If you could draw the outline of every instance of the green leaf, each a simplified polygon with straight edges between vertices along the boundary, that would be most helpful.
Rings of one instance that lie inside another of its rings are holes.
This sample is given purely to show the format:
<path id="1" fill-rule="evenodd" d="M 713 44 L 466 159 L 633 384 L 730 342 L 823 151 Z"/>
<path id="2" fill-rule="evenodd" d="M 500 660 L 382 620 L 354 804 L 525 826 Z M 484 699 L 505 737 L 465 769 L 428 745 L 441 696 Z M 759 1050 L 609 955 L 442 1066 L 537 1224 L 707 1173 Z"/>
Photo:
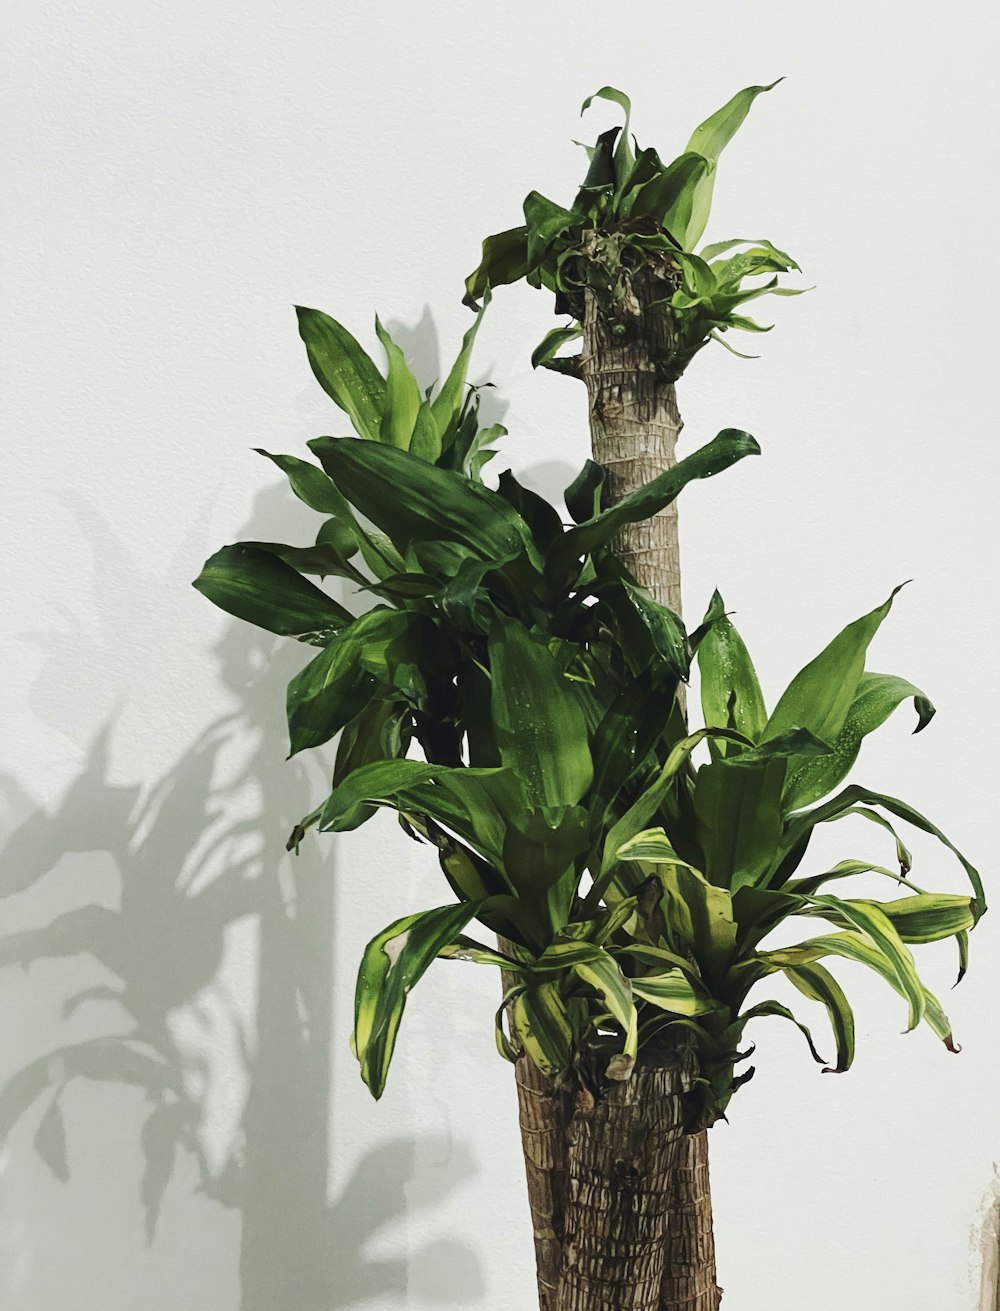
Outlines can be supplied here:
<path id="1" fill-rule="evenodd" d="M 711 728 L 732 728 L 758 743 L 767 721 L 767 712 L 754 666 L 743 640 L 727 616 L 721 595 L 716 590 L 705 616 L 706 631 L 697 650 L 697 664 L 701 680 L 701 711 Z M 727 742 L 713 742 L 709 744 L 714 758 L 724 758 L 731 749 Z"/>
<path id="2" fill-rule="evenodd" d="M 413 542 L 454 542 L 481 559 L 492 559 L 525 549 L 534 555 L 534 548 L 528 528 L 503 498 L 460 474 L 432 466 L 407 452 L 346 438 L 321 437 L 308 443 L 343 494 L 403 551 Z"/>
<path id="3" fill-rule="evenodd" d="M 512 767 L 523 780 L 536 806 L 573 806 L 583 797 L 593 777 L 586 722 L 570 682 L 564 677 L 543 639 L 532 636 L 518 621 L 498 615 L 490 632 L 489 651 L 492 676 L 492 713 L 495 735 L 503 763 Z"/>
<path id="4" fill-rule="evenodd" d="M 781 1017 L 794 1024 L 804 1036 L 813 1059 L 819 1064 L 827 1064 L 826 1060 L 820 1055 L 815 1046 L 811 1032 L 808 1027 L 796 1019 L 791 1010 L 775 1000 L 768 1000 L 755 1005 L 745 1012 L 740 1017 L 744 1024 L 753 1019 L 768 1016 Z"/>
<path id="5" fill-rule="evenodd" d="M 300 335 L 306 347 L 310 365 L 321 386 L 340 408 L 346 412 L 359 435 L 369 440 L 378 441 L 386 396 L 386 383 L 373 362 L 352 335 L 338 322 L 320 311 L 303 307 L 296 307 Z"/>
<path id="6" fill-rule="evenodd" d="M 784 968 L 783 961 L 798 965 L 832 955 L 863 964 L 884 978 L 897 993 L 905 995 L 895 967 L 866 935 L 855 931 L 848 931 L 808 940 L 795 947 L 764 954 L 764 958 L 772 963 L 772 968 Z M 950 1023 L 936 997 L 923 987 L 924 1005 L 923 1019 L 953 1054 L 959 1050 L 954 1042 Z"/>
<path id="7" fill-rule="evenodd" d="M 543 196 L 535 190 L 525 198 L 523 208 L 527 226 L 527 261 L 530 281 L 534 280 L 531 275 L 545 260 L 550 248 L 558 237 L 576 220 L 577 216 Z"/>
<path id="8" fill-rule="evenodd" d="M 898 586 L 883 604 L 846 627 L 820 654 L 797 674 L 780 699 L 765 728 L 764 739 L 769 740 L 793 727 L 804 726 L 825 742 L 836 742 L 858 690 L 868 647 L 886 616 L 898 591 Z"/>
<path id="9" fill-rule="evenodd" d="M 788 762 L 779 757 L 752 767 L 732 768 L 730 760 L 718 760 L 698 770 L 693 798 L 697 840 L 704 854 L 705 871 L 711 881 L 732 891 L 757 883 L 772 866 L 781 841 L 783 826 L 781 794 Z"/>
<path id="10" fill-rule="evenodd" d="M 336 516 L 350 515 L 350 508 L 324 471 L 311 463 L 290 455 L 274 454 L 261 448 L 254 448 L 256 452 L 266 457 L 286 474 L 294 494 L 310 508 L 324 514 Z"/>
<path id="11" fill-rule="evenodd" d="M 698 871 L 685 864 L 664 866 L 657 875 L 663 887 L 663 907 L 670 941 L 677 947 L 693 955 L 703 972 L 708 971 L 710 976 L 724 976 L 731 964 L 736 945 L 737 927 L 735 922 L 732 898 L 727 890 L 713 885 Z"/>
<path id="12" fill-rule="evenodd" d="M 570 325 L 551 329 L 531 354 L 531 363 L 533 368 L 541 367 L 573 377 L 580 378 L 580 354 L 561 357 L 556 353 L 565 345 L 581 337 L 582 329 L 578 324 L 574 323 Z"/>
<path id="13" fill-rule="evenodd" d="M 291 680 L 286 695 L 291 754 L 326 743 L 362 710 L 374 693 L 376 675 L 412 699 L 424 688 L 419 666 L 420 643 L 429 624 L 420 616 L 396 610 L 378 609 L 360 617 L 336 636 L 327 647 Z M 398 650 L 391 655 L 387 652 L 395 644 Z"/>
<path id="14" fill-rule="evenodd" d="M 224 611 L 274 633 L 302 638 L 335 632 L 354 619 L 344 608 L 269 551 L 242 544 L 225 546 L 208 559 L 193 586 Z"/>
<path id="15" fill-rule="evenodd" d="M 556 983 L 548 982 L 513 993 L 509 1008 L 512 1037 L 543 1074 L 551 1077 L 563 1073 L 570 1065 L 576 1038 L 566 1008 Z"/>
<path id="16" fill-rule="evenodd" d="M 837 1059 L 835 1066 L 827 1068 L 826 1072 L 844 1073 L 853 1063 L 855 1044 L 854 1014 L 843 991 L 831 974 L 821 964 L 784 965 L 783 971 L 788 979 L 807 997 L 824 1005 L 829 1016 L 836 1043 Z"/>
<path id="17" fill-rule="evenodd" d="M 692 244 L 688 238 L 699 189 L 708 175 L 710 167 L 707 161 L 697 153 L 686 153 L 668 164 L 660 174 L 629 194 L 627 204 L 629 217 L 651 216 L 685 249 Z"/>
<path id="18" fill-rule="evenodd" d="M 579 979 L 595 991 L 611 1016 L 622 1028 L 624 1035 L 622 1051 L 611 1058 L 606 1071 L 607 1077 L 620 1081 L 629 1078 L 633 1070 L 638 1049 L 637 1019 L 631 983 L 622 973 L 614 958 L 596 946 L 590 959 L 576 961 L 571 967 Z"/>
<path id="19" fill-rule="evenodd" d="M 528 270 L 527 251 L 528 230 L 525 225 L 487 237 L 482 244 L 482 255 L 480 263 L 465 281 L 466 293 L 462 303 L 475 310 L 479 309 L 478 301 L 489 288 L 516 282 L 525 276 Z"/>
<path id="20" fill-rule="evenodd" d="M 793 727 L 757 746 L 740 750 L 726 758 L 725 765 L 731 769 L 748 768 L 779 759 L 786 760 L 803 757 L 811 760 L 818 757 L 826 757 L 832 754 L 832 748 L 805 728 Z"/>
<path id="21" fill-rule="evenodd" d="M 616 849 L 615 856 L 617 860 L 632 860 L 656 864 L 684 865 L 691 868 L 677 853 L 662 827 L 654 827 L 640 831 Z"/>
<path id="22" fill-rule="evenodd" d="M 692 1017 L 710 1013 L 719 1009 L 719 1003 L 696 988 L 687 974 L 678 969 L 664 972 L 639 976 L 631 979 L 632 990 L 635 996 L 667 1012 Z"/>
<path id="23" fill-rule="evenodd" d="M 614 156 L 615 169 L 619 190 L 623 188 L 631 172 L 634 162 L 629 133 L 630 126 L 631 104 L 629 97 L 623 92 L 611 86 L 606 86 L 584 100 L 581 110 L 581 115 L 588 109 L 595 99 L 603 99 L 620 106 L 625 111 L 625 122 L 620 134 Z"/>
<path id="24" fill-rule="evenodd" d="M 420 388 L 407 363 L 403 352 L 390 337 L 377 316 L 375 322 L 376 334 L 386 353 L 388 367 L 379 435 L 380 442 L 404 450 L 409 450 L 422 400 Z"/>
<path id="25" fill-rule="evenodd" d="M 651 517 L 674 501 L 689 482 L 710 477 L 730 467 L 748 455 L 759 454 L 760 449 L 754 438 L 741 430 L 725 429 L 706 445 L 588 521 L 568 530 L 550 555 L 546 568 L 547 575 L 558 578 L 582 557 L 609 543 L 622 527 Z"/>
<path id="26" fill-rule="evenodd" d="M 467 902 L 409 915 L 396 921 L 371 940 L 364 952 L 358 976 L 355 1000 L 355 1023 L 352 1047 L 361 1067 L 362 1078 L 377 1100 L 383 1093 L 398 1030 L 408 994 L 443 948 L 454 939 L 476 914 L 479 905 Z"/>
<path id="27" fill-rule="evenodd" d="M 685 249 L 691 249 L 698 243 L 705 229 L 712 204 L 716 164 L 720 154 L 742 124 L 757 96 L 777 85 L 777 81 L 766 86 L 755 86 L 744 88 L 694 130 L 686 150 L 704 157 L 711 167 L 698 188 L 690 218 L 684 233 L 675 233 Z"/>
<path id="28" fill-rule="evenodd" d="M 530 529 L 533 538 L 542 555 L 553 542 L 562 536 L 563 528 L 559 514 L 553 506 L 541 496 L 521 484 L 509 469 L 500 474 L 497 491 L 508 502 Z"/>
<path id="29" fill-rule="evenodd" d="M 438 394 L 431 403 L 431 415 L 439 437 L 439 450 L 450 446 L 457 435 L 458 427 L 464 404 L 468 370 L 476 337 L 490 299 L 489 290 L 485 289 L 482 305 L 471 328 L 464 334 L 460 351 Z"/>
<path id="30" fill-rule="evenodd" d="M 588 903 L 595 900 L 602 894 L 607 878 L 613 871 L 619 849 L 648 826 L 649 821 L 653 818 L 696 746 L 707 737 L 718 735 L 738 739 L 739 735 L 724 729 L 702 728 L 675 744 L 654 781 L 610 829 L 605 840 L 600 875 L 587 899 Z"/>
<path id="31" fill-rule="evenodd" d="M 600 513 L 602 496 L 607 480 L 607 470 L 589 458 L 579 473 L 563 494 L 569 514 L 576 524 L 581 524 L 593 519 Z"/>
<path id="32" fill-rule="evenodd" d="M 840 731 L 832 741 L 833 751 L 827 758 L 801 761 L 791 770 L 785 786 L 784 803 L 791 811 L 813 803 L 829 793 L 846 777 L 857 757 L 864 737 L 880 726 L 903 701 L 912 697 L 918 718 L 915 734 L 925 728 L 935 713 L 933 705 L 919 689 L 904 679 L 891 675 L 864 673 L 859 680 L 855 695 Z"/>
<path id="33" fill-rule="evenodd" d="M 975 923 L 971 901 L 968 897 L 930 893 L 916 893 L 890 902 L 861 901 L 862 905 L 875 906 L 890 922 L 903 943 L 924 943 L 941 940 L 969 930 Z"/>
<path id="34" fill-rule="evenodd" d="M 857 813 L 864 814 L 866 818 L 877 818 L 858 806 L 876 805 L 917 828 L 935 837 L 954 854 L 966 872 L 974 892 L 973 910 L 977 922 L 985 912 L 986 905 L 983 885 L 978 871 L 954 845 L 937 826 L 908 804 L 896 798 L 851 784 L 835 797 L 812 810 L 793 816 L 789 824 L 783 844 L 787 857 L 776 877 L 782 881 L 789 871 L 794 869 L 808 845 L 810 835 L 817 824 L 836 820 L 847 814 Z M 882 820 L 884 826 L 891 830 L 891 825 Z"/>
<path id="35" fill-rule="evenodd" d="M 682 680 L 686 680 L 690 669 L 690 652 L 686 630 L 680 617 L 667 607 L 659 603 L 645 589 L 624 581 L 625 591 L 640 617 L 652 641 L 653 648 L 673 674 Z"/>
<path id="36" fill-rule="evenodd" d="M 858 930 L 866 934 L 895 969 L 902 994 L 910 1005 L 908 1027 L 911 1031 L 919 1023 L 924 1011 L 923 989 L 911 954 L 888 917 L 875 903 L 865 903 L 845 900 L 831 896 L 816 895 L 807 899 L 811 907 L 815 907 L 821 916 L 841 925 Z"/>

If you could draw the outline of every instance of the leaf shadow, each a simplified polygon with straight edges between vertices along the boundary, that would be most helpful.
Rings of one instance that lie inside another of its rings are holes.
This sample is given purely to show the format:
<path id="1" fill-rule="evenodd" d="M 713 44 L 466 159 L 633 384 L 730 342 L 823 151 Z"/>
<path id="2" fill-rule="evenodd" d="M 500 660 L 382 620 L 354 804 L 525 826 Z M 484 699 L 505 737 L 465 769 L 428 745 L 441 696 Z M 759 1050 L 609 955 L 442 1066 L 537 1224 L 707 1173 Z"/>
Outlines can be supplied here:
<path id="1" fill-rule="evenodd" d="M 64 1115 L 67 1092 L 80 1082 L 132 1087 L 145 1101 L 138 1205 L 147 1242 L 152 1243 L 168 1192 L 175 1202 L 181 1156 L 194 1160 L 198 1192 L 241 1215 L 240 1306 L 245 1311 L 292 1305 L 299 1311 L 325 1311 L 406 1298 L 411 1275 L 434 1303 L 473 1295 L 483 1282 L 475 1255 L 450 1240 L 431 1242 L 397 1262 L 377 1256 L 371 1241 L 441 1195 L 409 1188 L 420 1140 L 390 1139 L 364 1154 L 336 1199 L 330 1198 L 332 932 L 335 918 L 333 857 L 318 844 L 295 860 L 284 851 L 285 837 L 307 807 L 316 766 L 285 761 L 284 686 L 302 662 L 302 651 L 240 623 L 226 624 L 211 653 L 233 709 L 207 726 L 160 777 L 140 785 L 115 781 L 113 715 L 95 734 L 76 777 L 55 804 L 36 804 L 13 776 L 0 776 L 0 801 L 15 818 L 0 855 L 0 971 L 21 970 L 59 992 L 58 1041 L 27 1059 L 0 1084 L 0 1142 L 21 1153 L 29 1140 L 56 1179 L 70 1180 L 81 1137 L 78 1108 Z M 308 529 L 307 513 L 280 486 L 261 492 L 241 537 L 295 539 Z M 113 558 L 122 545 L 109 534 L 86 535 L 109 579 L 130 578 L 130 561 Z M 435 1172 L 442 1195 L 475 1173 L 469 1153 L 453 1146 L 447 1167 Z M 234 977 L 230 957 L 244 962 Z"/>

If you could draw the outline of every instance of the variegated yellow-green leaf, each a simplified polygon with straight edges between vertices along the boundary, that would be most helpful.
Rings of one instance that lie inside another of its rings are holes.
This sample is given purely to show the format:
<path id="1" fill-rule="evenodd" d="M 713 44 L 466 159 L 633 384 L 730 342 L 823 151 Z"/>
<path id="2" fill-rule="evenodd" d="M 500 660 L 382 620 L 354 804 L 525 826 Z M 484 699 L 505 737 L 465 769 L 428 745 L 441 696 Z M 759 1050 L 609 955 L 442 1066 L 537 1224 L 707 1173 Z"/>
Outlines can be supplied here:
<path id="1" fill-rule="evenodd" d="M 833 1067 L 827 1067 L 829 1072 L 841 1073 L 846 1071 L 853 1062 L 855 1045 L 855 1031 L 853 1011 L 842 989 L 827 969 L 817 963 L 801 963 L 784 965 L 781 970 L 804 995 L 823 1004 L 829 1016 L 836 1043 L 837 1061 Z"/>
<path id="2" fill-rule="evenodd" d="M 462 903 L 406 916 L 396 921 L 371 940 L 364 952 L 357 980 L 353 1050 L 361 1066 L 362 1078 L 376 1099 L 382 1096 L 407 995 L 434 959 L 474 916 L 478 908 L 477 903 Z"/>

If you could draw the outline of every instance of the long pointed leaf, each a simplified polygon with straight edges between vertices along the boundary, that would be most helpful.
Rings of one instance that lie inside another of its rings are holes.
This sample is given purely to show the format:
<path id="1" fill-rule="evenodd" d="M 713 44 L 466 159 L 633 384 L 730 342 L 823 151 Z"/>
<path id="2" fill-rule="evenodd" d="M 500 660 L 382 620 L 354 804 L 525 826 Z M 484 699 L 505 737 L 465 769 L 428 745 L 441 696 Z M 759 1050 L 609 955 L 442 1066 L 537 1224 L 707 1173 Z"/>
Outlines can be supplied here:
<path id="1" fill-rule="evenodd" d="M 310 365 L 321 386 L 340 408 L 346 412 L 359 435 L 368 440 L 379 441 L 387 385 L 374 363 L 352 335 L 338 322 L 320 311 L 304 307 L 296 307 L 300 335 L 306 347 Z"/>

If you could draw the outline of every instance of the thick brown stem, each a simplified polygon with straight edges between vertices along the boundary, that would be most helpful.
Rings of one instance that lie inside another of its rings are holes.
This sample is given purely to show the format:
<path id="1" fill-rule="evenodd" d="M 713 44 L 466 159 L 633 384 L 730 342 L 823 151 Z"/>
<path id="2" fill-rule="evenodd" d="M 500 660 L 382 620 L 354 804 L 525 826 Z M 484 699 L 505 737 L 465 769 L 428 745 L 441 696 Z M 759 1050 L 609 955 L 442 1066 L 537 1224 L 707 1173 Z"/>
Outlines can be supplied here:
<path id="1" fill-rule="evenodd" d="M 673 1178 L 664 1270 L 659 1307 L 663 1311 L 719 1311 L 722 1291 L 716 1283 L 715 1247 L 709 1173 L 707 1132 L 685 1136 Z"/>
<path id="2" fill-rule="evenodd" d="M 569 1095 L 552 1080 L 541 1074 L 531 1061 L 522 1056 L 515 1068 L 518 1096 L 520 1125 L 534 1238 L 540 1311 L 557 1311 L 561 1268 L 567 1183 L 567 1152 L 566 1129 L 570 1116 Z"/>
<path id="3" fill-rule="evenodd" d="M 557 1311 L 659 1311 L 666 1250 L 664 1238 L 670 1223 L 671 1183 L 684 1139 L 683 1112 L 684 1075 L 679 1061 L 657 1066 L 639 1063 L 630 1079 L 607 1088 L 597 1098 L 582 1096 L 567 1127 L 568 1191 Z"/>

